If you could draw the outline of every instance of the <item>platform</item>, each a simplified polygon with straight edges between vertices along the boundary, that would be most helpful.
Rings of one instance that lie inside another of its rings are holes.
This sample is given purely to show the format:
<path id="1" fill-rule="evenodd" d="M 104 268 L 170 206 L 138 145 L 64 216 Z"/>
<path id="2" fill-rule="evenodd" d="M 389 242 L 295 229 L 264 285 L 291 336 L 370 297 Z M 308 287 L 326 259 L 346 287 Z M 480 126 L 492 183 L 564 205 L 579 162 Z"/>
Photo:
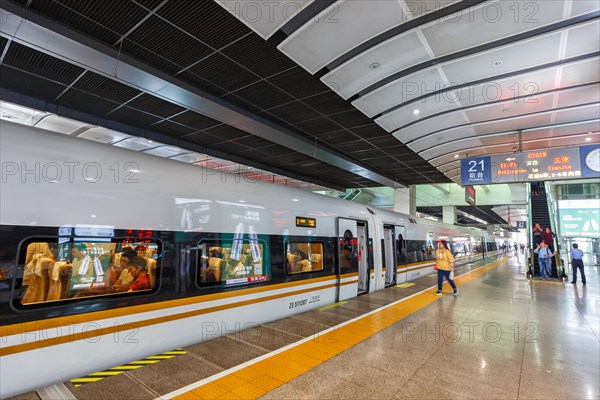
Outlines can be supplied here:
<path id="1" fill-rule="evenodd" d="M 597 399 L 600 394 L 599 300 L 598 267 L 586 267 L 587 285 L 526 280 L 524 266 L 511 256 L 486 265 L 471 264 L 457 269 L 460 294 L 454 297 L 446 283 L 442 297 L 434 296 L 436 275 L 425 276 L 408 287 L 393 287 L 266 325 L 261 325 L 186 348 L 184 354 L 79 387 L 67 382 L 66 386 L 77 399 L 133 398 L 194 399 L 216 398 L 225 399 L 253 398 L 274 399 L 451 399 L 466 398 L 489 399 Z M 13 399 L 39 399 L 34 392 Z"/>

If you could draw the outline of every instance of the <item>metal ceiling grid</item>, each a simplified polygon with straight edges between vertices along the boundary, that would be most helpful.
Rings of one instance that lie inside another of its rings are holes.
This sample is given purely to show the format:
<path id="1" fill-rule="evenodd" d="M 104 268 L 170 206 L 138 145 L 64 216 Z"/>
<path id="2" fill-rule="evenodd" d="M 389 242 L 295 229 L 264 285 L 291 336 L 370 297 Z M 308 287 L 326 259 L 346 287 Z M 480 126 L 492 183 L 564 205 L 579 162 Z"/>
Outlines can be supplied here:
<path id="1" fill-rule="evenodd" d="M 12 97 L 20 95 L 30 96 L 47 102 L 51 102 L 65 90 L 68 86 L 27 73 L 3 64 L 0 67 L 0 86 L 19 95 L 8 95 Z"/>
<path id="2" fill-rule="evenodd" d="M 119 107 L 121 103 L 117 103 L 99 96 L 94 95 L 78 89 L 70 88 L 53 100 L 57 103 L 56 104 L 92 114 L 105 115 Z"/>
<path id="3" fill-rule="evenodd" d="M 435 160 L 439 155 L 440 143 L 421 141 L 418 149 L 411 143 L 406 147 L 332 91 L 319 78 L 330 71 L 324 70 L 316 76 L 310 75 L 276 49 L 287 39 L 282 31 L 276 32 L 267 40 L 262 39 L 215 2 L 188 2 L 177 0 L 157 0 L 141 2 L 123 1 L 109 8 L 55 1 L 31 2 L 30 6 L 62 23 L 144 61 L 149 65 L 175 74 L 178 78 L 286 127 L 315 143 L 324 143 L 337 151 L 343 151 L 350 160 L 357 159 L 374 172 L 409 183 L 447 182 L 448 178 L 423 159 Z M 417 21 L 419 13 L 399 22 L 413 23 L 413 27 L 404 31 L 396 27 L 381 30 L 381 38 L 358 51 L 352 45 L 337 58 L 338 63 L 330 65 L 331 71 L 366 53 L 368 49 L 404 33 L 420 32 L 420 45 L 430 45 L 429 58 L 446 62 L 431 69 L 445 82 L 444 77 L 460 81 L 464 75 L 473 80 L 473 67 L 463 63 L 486 53 L 515 49 L 528 40 L 528 64 L 540 69 L 549 59 L 534 54 L 542 45 L 533 46 L 534 42 L 553 43 L 550 50 L 560 48 L 559 61 L 590 54 L 588 48 L 598 48 L 596 42 L 584 39 L 593 37 L 596 6 L 574 2 L 568 7 L 554 5 L 540 10 L 540 24 L 498 24 L 496 33 L 480 30 L 450 41 L 443 19 L 427 18 Z M 193 112 L 177 106 L 170 110 L 161 99 L 147 94 L 136 102 L 134 93 L 131 98 L 119 99 L 119 103 L 150 114 L 134 114 L 128 121 L 121 108 L 112 113 L 122 122 L 157 130 L 174 137 L 180 136 L 211 145 L 218 136 L 207 137 L 200 130 L 214 136 L 201 121 L 200 126 L 181 127 L 171 122 L 159 122 L 166 118 L 187 125 L 184 120 Z M 40 71 L 33 73 L 74 87 L 66 91 L 61 86 L 44 88 L 44 99 L 53 101 L 50 95 L 61 87 L 59 103 L 74 107 L 78 97 L 73 88 L 92 91 L 93 85 L 78 87 L 91 73 L 79 74 L 70 82 L 65 79 L 69 72 L 54 64 L 47 75 Z M 473 123 L 494 122 L 494 118 L 483 120 L 473 117 L 474 113 L 486 114 L 484 109 L 470 104 L 466 109 L 447 109 L 443 120 L 446 130 L 460 126 L 452 122 L 455 115 L 466 115 L 466 123 L 477 137 L 494 134 L 501 128 L 481 128 Z M 231 148 L 250 155 L 255 144 L 268 147 L 271 142 L 245 139 L 231 143 Z M 549 124 L 565 122 L 555 108 L 571 104 L 555 95 Z M 516 114 L 510 114 L 518 118 L 501 127 L 507 132 L 520 126 L 532 112 Z M 558 87 L 568 87 L 575 74 L 566 73 L 567 66 L 560 65 L 564 81 L 557 80 Z M 347 172 L 333 166 L 329 179 L 333 182 Z M 447 7 L 465 8 L 474 5 L 469 2 L 443 2 Z M 509 78 L 520 71 L 505 61 L 503 68 Z M 484 146 L 491 151 L 504 149 L 486 142 L 471 144 L 475 148 Z M 106 90 L 105 103 L 99 102 L 100 111 L 107 110 L 112 90 Z M 81 93 L 86 112 L 94 98 Z M 522 126 L 533 128 L 547 119 L 531 120 L 531 124 Z M 108 18 L 114 10 L 121 13 L 118 18 Z M 510 38 L 501 42 L 495 41 L 497 35 Z M 323 35 L 317 46 L 332 38 Z M 424 123 L 434 115 L 422 113 Z M 220 123 L 206 117 L 208 126 Z M 469 27 L 484 26 L 478 19 Z M 234 133 L 224 133 L 226 139 L 238 136 Z M 581 112 L 572 116 L 582 118 L 589 114 Z M 357 148 L 343 146 L 354 141 Z M 386 137 L 393 139 L 396 143 L 380 140 Z M 119 17 L 128 12 L 129 21 Z M 110 35 L 118 35 L 114 42 L 108 39 Z M 19 85 L 5 84 L 15 90 Z M 364 98 L 365 92 L 352 101 Z M 345 6 L 354 2 L 337 2 Z M 472 54 L 464 53 L 464 49 L 471 49 Z M 357 136 L 369 142 L 354 140 Z M 147 96 L 155 100 L 142 101 Z M 353 176 L 358 182 L 365 179 Z M 13 72 L 15 78 L 24 79 Z M 563 143 L 555 139 L 553 144 Z"/>
<path id="4" fill-rule="evenodd" d="M 221 123 L 212 119 L 190 110 L 189 110 L 177 115 L 170 118 L 173 121 L 187 126 L 194 129 L 198 130 L 202 130 L 221 124 Z"/>
<path id="5" fill-rule="evenodd" d="M 124 103 L 134 98 L 142 93 L 142 92 L 130 86 L 122 84 L 111 79 L 106 78 L 100 75 L 90 71 L 87 71 L 78 81 L 73 84 L 73 88 L 75 88 L 118 103 Z"/>

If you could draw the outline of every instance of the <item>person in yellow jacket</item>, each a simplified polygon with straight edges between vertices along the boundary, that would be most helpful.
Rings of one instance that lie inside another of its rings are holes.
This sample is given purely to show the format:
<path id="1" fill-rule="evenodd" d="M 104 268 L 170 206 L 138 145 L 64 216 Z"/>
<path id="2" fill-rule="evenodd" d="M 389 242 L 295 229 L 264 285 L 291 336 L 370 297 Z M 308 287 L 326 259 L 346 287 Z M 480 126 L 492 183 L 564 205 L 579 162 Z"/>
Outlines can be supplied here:
<path id="1" fill-rule="evenodd" d="M 439 246 L 435 253 L 436 259 L 436 263 L 438 274 L 438 289 L 435 295 L 442 295 L 442 288 L 443 278 L 445 277 L 450 284 L 453 289 L 455 297 L 459 293 L 458 289 L 454 282 L 450 277 L 450 273 L 454 268 L 454 257 L 448 246 L 447 241 L 443 240 L 439 242 Z"/>

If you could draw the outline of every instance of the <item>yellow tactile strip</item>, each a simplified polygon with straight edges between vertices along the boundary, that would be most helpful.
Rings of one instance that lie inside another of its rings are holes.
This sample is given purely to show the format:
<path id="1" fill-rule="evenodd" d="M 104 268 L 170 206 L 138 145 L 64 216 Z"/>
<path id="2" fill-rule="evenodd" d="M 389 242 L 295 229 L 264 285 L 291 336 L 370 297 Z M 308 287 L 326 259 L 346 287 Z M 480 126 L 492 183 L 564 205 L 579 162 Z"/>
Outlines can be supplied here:
<path id="1" fill-rule="evenodd" d="M 254 399 L 261 396 L 304 373 L 420 309 L 441 298 L 433 294 L 436 289 L 431 288 L 364 315 L 339 326 L 331 328 L 312 337 L 265 356 L 260 357 L 229 373 L 225 372 L 200 382 L 199 386 L 179 394 L 182 390 L 175 392 L 173 397 L 167 395 L 163 398 L 171 398 L 179 400 L 196 399 Z M 503 260 L 499 260 L 490 264 L 457 277 L 455 281 L 458 286 L 464 285 L 498 265 Z M 449 288 L 448 284 L 444 283 L 445 290 Z"/>

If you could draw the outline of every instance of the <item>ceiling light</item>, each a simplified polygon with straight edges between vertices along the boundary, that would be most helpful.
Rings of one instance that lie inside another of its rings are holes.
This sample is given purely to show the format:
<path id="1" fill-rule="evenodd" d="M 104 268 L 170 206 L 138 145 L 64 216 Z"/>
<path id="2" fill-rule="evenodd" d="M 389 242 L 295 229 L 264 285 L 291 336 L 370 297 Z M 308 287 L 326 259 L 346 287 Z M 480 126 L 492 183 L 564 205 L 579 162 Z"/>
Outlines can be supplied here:
<path id="1" fill-rule="evenodd" d="M 453 157 L 455 158 L 459 158 L 459 155 L 457 154 Z"/>
<path id="2" fill-rule="evenodd" d="M 589 137 L 584 140 L 588 142 L 592 140 L 592 138 L 590 137 Z"/>
<path id="3" fill-rule="evenodd" d="M 421 112 L 420 111 L 419 109 L 415 109 L 413 112 L 413 115 L 417 115 Z"/>
<path id="4" fill-rule="evenodd" d="M 245 203 L 245 201 L 243 200 L 239 200 L 240 203 Z"/>
<path id="5" fill-rule="evenodd" d="M 300 200 L 295 198 L 293 199 L 292 200 L 292 201 L 297 202 Z"/>
<path id="6" fill-rule="evenodd" d="M 495 60 L 497 61 L 493 61 L 492 64 L 493 67 L 497 67 L 503 64 L 503 61 L 501 60 Z"/>
<path id="7" fill-rule="evenodd" d="M 371 64 L 370 63 L 369 67 L 371 70 L 375 70 L 379 68 L 380 67 L 380 63 L 376 62 Z"/>
<path id="8" fill-rule="evenodd" d="M 148 140 L 148 143 L 152 144 L 154 142 L 152 140 Z"/>

